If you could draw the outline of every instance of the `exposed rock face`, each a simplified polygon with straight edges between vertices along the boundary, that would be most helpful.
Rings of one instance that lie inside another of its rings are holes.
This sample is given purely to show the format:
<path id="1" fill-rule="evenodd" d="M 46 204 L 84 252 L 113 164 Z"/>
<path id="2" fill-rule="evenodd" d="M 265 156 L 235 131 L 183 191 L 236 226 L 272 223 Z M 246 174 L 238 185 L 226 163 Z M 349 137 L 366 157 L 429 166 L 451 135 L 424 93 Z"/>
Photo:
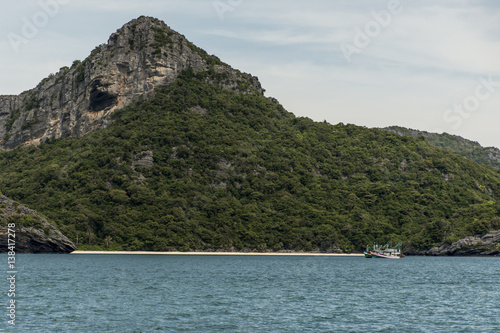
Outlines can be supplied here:
<path id="1" fill-rule="evenodd" d="M 108 43 L 95 48 L 89 57 L 82 62 L 75 61 L 71 67 L 63 67 L 57 74 L 52 74 L 33 89 L 22 93 L 18 96 L 0 96 L 0 149 L 10 149 L 23 144 L 38 144 L 48 139 L 72 136 L 81 136 L 99 128 L 106 127 L 110 121 L 108 115 L 142 97 L 147 98 L 153 96 L 155 88 L 172 83 L 182 71 L 191 68 L 195 71 L 206 70 L 213 70 L 226 78 L 224 87 L 242 92 L 256 90 L 263 94 L 263 90 L 257 78 L 240 72 L 223 63 L 217 58 L 196 47 L 182 35 L 174 31 L 163 22 L 149 17 L 141 17 L 130 22 L 109 37 Z"/>
<path id="2" fill-rule="evenodd" d="M 68 253 L 73 251 L 77 248 L 72 242 L 42 216 L 36 212 L 9 199 L 0 194 L 0 253 L 4 253 L 8 251 L 8 223 L 15 223 L 15 253 Z"/>
<path id="3" fill-rule="evenodd" d="M 150 150 L 146 151 L 143 151 L 133 155 L 132 168 L 134 171 L 136 167 L 141 167 L 148 168 L 152 167 L 154 163 L 153 152 Z"/>
<path id="4" fill-rule="evenodd" d="M 488 147 L 484 149 L 487 152 L 488 156 L 489 159 L 496 162 L 500 164 L 500 149 L 499 149 L 495 147 Z"/>
<path id="5" fill-rule="evenodd" d="M 412 253 L 418 255 L 441 256 L 500 256 L 500 230 L 492 231 L 484 235 L 469 236 L 451 244 L 445 244 L 439 247 L 432 248 L 428 251 L 424 251 L 419 253 Z"/>

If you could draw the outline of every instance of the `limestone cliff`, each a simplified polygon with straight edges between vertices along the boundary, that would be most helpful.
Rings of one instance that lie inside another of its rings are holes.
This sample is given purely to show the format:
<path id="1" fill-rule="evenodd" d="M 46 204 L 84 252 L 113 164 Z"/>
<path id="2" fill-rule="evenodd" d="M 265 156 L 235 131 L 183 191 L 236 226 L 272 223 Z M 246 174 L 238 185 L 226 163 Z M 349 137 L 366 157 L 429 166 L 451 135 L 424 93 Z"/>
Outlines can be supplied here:
<path id="1" fill-rule="evenodd" d="M 21 205 L 14 201 L 9 199 L 0 194 L 0 253 L 4 253 L 8 251 L 8 225 L 12 223 L 16 226 L 12 229 L 15 233 L 15 253 L 68 253 L 75 250 L 76 246 L 56 228 L 42 216 L 33 210 Z"/>
<path id="2" fill-rule="evenodd" d="M 257 78 L 240 72 L 223 63 L 216 56 L 211 56 L 191 43 L 182 35 L 174 31 L 162 21 L 149 17 L 141 17 L 128 23 L 111 35 L 107 43 L 96 47 L 85 61 L 75 61 L 71 67 L 62 67 L 58 73 L 52 74 L 40 82 L 36 88 L 22 93 L 17 96 L 0 96 L 0 149 L 11 149 L 23 144 L 38 144 L 48 139 L 84 135 L 96 129 L 106 127 L 110 121 L 109 115 L 119 109 L 142 97 L 146 98 L 153 97 L 155 88 L 172 83 L 182 71 L 191 68 L 195 71 L 206 70 L 215 71 L 225 78 L 224 88 L 243 92 L 256 90 L 264 93 Z"/>

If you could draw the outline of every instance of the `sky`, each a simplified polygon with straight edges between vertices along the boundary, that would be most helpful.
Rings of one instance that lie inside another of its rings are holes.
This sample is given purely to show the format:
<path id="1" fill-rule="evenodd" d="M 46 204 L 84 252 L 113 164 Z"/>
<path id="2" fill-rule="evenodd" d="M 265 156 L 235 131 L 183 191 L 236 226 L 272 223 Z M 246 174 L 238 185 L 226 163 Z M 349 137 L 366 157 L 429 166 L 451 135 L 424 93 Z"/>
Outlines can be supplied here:
<path id="1" fill-rule="evenodd" d="M 269 96 L 277 98 L 286 109 L 296 115 L 336 124 L 341 122 L 370 127 L 400 126 L 432 132 L 455 134 L 487 146 L 500 146 L 500 1 L 494 0 L 191 0 L 25 0 L 21 1 L 2 1 L 0 13 L 0 95 L 17 94 L 36 86 L 42 79 L 77 60 L 84 60 L 96 46 L 107 42 L 110 35 L 129 21 L 142 15 L 155 17 L 162 20 L 189 40 L 233 67 L 258 77 Z"/>

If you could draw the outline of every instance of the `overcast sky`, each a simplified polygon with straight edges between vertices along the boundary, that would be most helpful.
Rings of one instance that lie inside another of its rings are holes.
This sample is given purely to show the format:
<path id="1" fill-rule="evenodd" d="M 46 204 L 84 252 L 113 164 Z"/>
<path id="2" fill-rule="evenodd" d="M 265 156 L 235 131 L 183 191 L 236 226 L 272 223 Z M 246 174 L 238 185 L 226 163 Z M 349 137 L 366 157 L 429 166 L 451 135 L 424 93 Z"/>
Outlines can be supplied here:
<path id="1" fill-rule="evenodd" d="M 500 1 L 493 0 L 188 0 L 24 0 L 20 1 L 2 1 L 0 13 L 0 94 L 16 94 L 35 87 L 43 78 L 78 59 L 84 60 L 95 46 L 107 42 L 109 35 L 129 21 L 142 15 L 158 17 L 198 46 L 234 67 L 259 77 L 267 95 L 277 98 L 288 111 L 320 121 L 351 123 L 369 127 L 401 126 L 434 132 L 448 132 L 479 142 L 484 146 L 500 146 Z"/>

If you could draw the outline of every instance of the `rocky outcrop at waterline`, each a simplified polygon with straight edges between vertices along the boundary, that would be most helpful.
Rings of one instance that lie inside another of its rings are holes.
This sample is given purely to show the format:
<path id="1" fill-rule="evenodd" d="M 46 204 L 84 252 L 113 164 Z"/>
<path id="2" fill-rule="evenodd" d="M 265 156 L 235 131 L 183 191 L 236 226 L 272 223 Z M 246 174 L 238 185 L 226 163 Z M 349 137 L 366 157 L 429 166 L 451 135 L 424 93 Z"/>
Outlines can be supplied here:
<path id="1" fill-rule="evenodd" d="M 500 230 L 491 231 L 484 235 L 469 236 L 452 243 L 453 244 L 444 244 L 438 247 L 431 248 L 430 250 L 409 250 L 405 251 L 405 254 L 410 255 L 439 256 L 500 256 Z"/>
<path id="2" fill-rule="evenodd" d="M 484 235 L 469 236 L 451 244 L 445 244 L 439 247 L 433 248 L 427 252 L 427 255 L 436 256 L 500 256 L 500 229 L 495 231 L 492 231 Z"/>
<path id="3" fill-rule="evenodd" d="M 75 245 L 46 219 L 35 211 L 24 206 L 0 194 L 0 253 L 5 253 L 9 251 L 9 246 L 15 245 L 14 250 L 15 253 L 70 253 L 76 249 Z M 11 242 L 7 241 L 10 237 Z M 9 236 L 9 233 L 15 237 Z"/>

